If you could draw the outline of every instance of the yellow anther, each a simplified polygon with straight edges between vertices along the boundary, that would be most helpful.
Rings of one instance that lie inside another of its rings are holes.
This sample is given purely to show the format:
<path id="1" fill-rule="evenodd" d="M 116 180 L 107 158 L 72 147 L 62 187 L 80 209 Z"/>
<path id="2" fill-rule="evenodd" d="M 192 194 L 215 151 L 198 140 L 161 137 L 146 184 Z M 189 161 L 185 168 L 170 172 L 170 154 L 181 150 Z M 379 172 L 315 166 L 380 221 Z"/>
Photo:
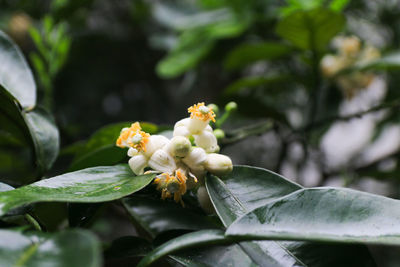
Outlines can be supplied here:
<path id="1" fill-rule="evenodd" d="M 146 145 L 149 141 L 150 134 L 141 131 L 140 123 L 136 122 L 132 124 L 130 128 L 124 128 L 121 132 L 120 136 L 117 140 L 116 145 L 122 148 L 125 147 L 132 147 L 136 149 L 138 151 L 146 151 Z"/>
<path id="2" fill-rule="evenodd" d="M 216 116 L 212 109 L 213 108 L 207 107 L 205 106 L 204 102 L 203 102 L 196 104 L 188 108 L 188 112 L 191 113 L 190 117 L 193 118 L 197 118 L 201 120 L 206 121 L 210 120 L 214 122 L 215 122 L 215 116 Z"/>

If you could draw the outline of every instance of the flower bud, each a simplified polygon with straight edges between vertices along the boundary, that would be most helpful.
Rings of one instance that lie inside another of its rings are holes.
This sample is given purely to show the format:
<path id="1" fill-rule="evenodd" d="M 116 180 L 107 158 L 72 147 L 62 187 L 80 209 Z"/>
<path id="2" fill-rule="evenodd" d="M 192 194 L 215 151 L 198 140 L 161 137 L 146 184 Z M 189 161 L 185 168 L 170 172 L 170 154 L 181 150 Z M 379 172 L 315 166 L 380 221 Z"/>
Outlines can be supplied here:
<path id="1" fill-rule="evenodd" d="M 227 156 L 220 154 L 212 153 L 207 155 L 207 159 L 205 163 L 205 169 L 209 171 L 211 173 L 218 176 L 223 176 L 228 174 L 232 171 L 233 167 L 231 159 Z"/>
<path id="2" fill-rule="evenodd" d="M 172 173 L 175 171 L 176 167 L 175 161 L 171 155 L 166 151 L 162 149 L 157 149 L 153 154 L 148 162 L 148 165 L 154 170 L 167 173 Z"/>
<path id="3" fill-rule="evenodd" d="M 205 131 L 198 135 L 196 135 L 194 136 L 196 145 L 202 148 L 208 153 L 218 152 L 219 151 L 219 147 L 217 142 L 217 138 L 215 136 L 212 132 Z"/>
<path id="4" fill-rule="evenodd" d="M 228 102 L 230 103 L 226 104 L 225 109 L 226 112 L 231 112 L 237 109 L 237 103 L 232 101 L 233 102 Z"/>
<path id="5" fill-rule="evenodd" d="M 176 136 L 172 138 L 169 145 L 169 151 L 171 154 L 173 156 L 182 158 L 188 155 L 191 149 L 191 144 L 188 138 L 181 136 Z"/>
<path id="6" fill-rule="evenodd" d="M 221 129 L 217 129 L 213 131 L 214 134 L 217 139 L 221 139 L 225 137 L 225 134 L 223 130 Z"/>
<path id="7" fill-rule="evenodd" d="M 131 158 L 128 163 L 133 172 L 137 175 L 139 175 L 143 174 L 144 170 L 144 169 L 147 165 L 147 159 L 144 155 L 138 154 L 140 155 L 136 155 Z"/>
<path id="8" fill-rule="evenodd" d="M 175 128 L 183 126 L 187 127 L 190 121 L 190 118 L 185 118 L 175 123 L 174 128 Z"/>
<path id="9" fill-rule="evenodd" d="M 192 170 L 202 170 L 204 169 L 203 165 L 207 159 L 207 156 L 205 150 L 199 147 L 195 147 L 197 148 L 193 148 L 188 155 L 184 158 L 181 160 Z"/>
<path id="10" fill-rule="evenodd" d="M 178 126 L 180 127 L 175 127 L 173 133 L 174 138 L 176 136 L 180 136 L 189 137 L 190 135 L 190 133 L 187 127 L 185 126 Z"/>
<path id="11" fill-rule="evenodd" d="M 200 186 L 197 192 L 197 197 L 200 205 L 203 210 L 208 214 L 213 214 L 216 212 L 212 203 L 205 187 L 206 186 Z"/>
<path id="12" fill-rule="evenodd" d="M 215 112 L 213 113 L 218 113 L 219 111 L 219 107 L 215 104 L 212 103 L 206 106 L 211 109 L 213 111 Z"/>
<path id="13" fill-rule="evenodd" d="M 164 136 L 160 135 L 151 135 L 149 138 L 149 140 L 146 146 L 146 151 L 143 152 L 143 153 L 146 157 L 150 158 L 156 150 L 161 149 L 167 144 L 169 143 L 169 139 Z"/>

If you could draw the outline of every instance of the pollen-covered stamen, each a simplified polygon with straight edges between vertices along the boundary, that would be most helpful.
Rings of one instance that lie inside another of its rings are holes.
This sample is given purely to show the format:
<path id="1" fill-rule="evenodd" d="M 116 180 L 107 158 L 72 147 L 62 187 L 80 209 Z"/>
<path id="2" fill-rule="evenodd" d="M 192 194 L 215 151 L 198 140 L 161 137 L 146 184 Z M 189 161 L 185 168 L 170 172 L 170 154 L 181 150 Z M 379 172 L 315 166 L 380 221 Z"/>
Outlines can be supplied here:
<path id="1" fill-rule="evenodd" d="M 131 127 L 122 129 L 121 133 L 118 139 L 117 140 L 116 145 L 122 148 L 125 147 L 130 147 L 135 148 L 138 152 L 142 151 L 146 151 L 146 147 L 145 147 L 149 140 L 150 135 L 149 134 L 142 131 L 141 130 L 140 123 L 136 122 L 131 125 Z"/>
<path id="2" fill-rule="evenodd" d="M 201 119 L 199 120 L 207 121 L 211 120 L 211 121 L 215 122 L 215 116 L 216 116 L 212 109 L 212 108 L 205 106 L 204 102 L 203 102 L 196 104 L 188 108 L 188 112 L 192 114 L 189 116 L 193 119 L 194 118 Z"/>

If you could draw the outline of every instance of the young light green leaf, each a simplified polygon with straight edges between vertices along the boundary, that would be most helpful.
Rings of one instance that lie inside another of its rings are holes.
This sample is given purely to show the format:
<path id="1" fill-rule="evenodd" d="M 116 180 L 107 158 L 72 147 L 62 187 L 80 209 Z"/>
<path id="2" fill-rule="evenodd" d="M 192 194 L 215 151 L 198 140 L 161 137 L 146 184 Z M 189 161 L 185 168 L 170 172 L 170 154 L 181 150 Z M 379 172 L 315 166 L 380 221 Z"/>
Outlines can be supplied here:
<path id="1" fill-rule="evenodd" d="M 36 87 L 32 73 L 21 51 L 14 43 L 4 32 L 0 31 L 0 85 L 21 104 L 22 107 L 26 109 L 32 109 L 36 103 Z"/>
<path id="2" fill-rule="evenodd" d="M 28 204 L 39 202 L 70 202 L 87 203 L 104 202 L 118 199 L 135 192 L 141 189 L 150 183 L 155 176 L 154 174 L 135 176 L 129 167 L 125 164 L 116 166 L 96 167 L 90 168 L 74 172 L 68 173 L 44 180 L 6 192 L 0 192 L 0 216 L 5 214 L 12 209 Z"/>
<path id="3" fill-rule="evenodd" d="M 276 32 L 282 37 L 286 39 L 299 48 L 306 50 L 323 50 L 325 47 L 336 34 L 339 33 L 345 24 L 345 20 L 344 16 L 328 9 L 320 8 L 316 9 L 303 11 L 297 11 L 283 18 L 277 25 Z"/>
<path id="4" fill-rule="evenodd" d="M 96 237 L 88 231 L 78 230 L 71 230 L 53 234 L 47 233 L 30 233 L 24 234 L 20 232 L 16 231 L 0 229 L 0 266 L 28 266 L 33 267 L 52 266 L 56 267 L 79 266 L 95 267 L 100 266 L 102 261 L 100 245 Z"/>
<path id="5" fill-rule="evenodd" d="M 260 207 L 246 214 L 233 223 L 227 230 L 226 234 L 232 237 L 248 239 L 304 240 L 322 242 L 361 243 L 396 245 L 400 245 L 400 201 L 384 197 L 349 189 L 329 188 L 313 188 L 299 190 L 287 196 Z"/>

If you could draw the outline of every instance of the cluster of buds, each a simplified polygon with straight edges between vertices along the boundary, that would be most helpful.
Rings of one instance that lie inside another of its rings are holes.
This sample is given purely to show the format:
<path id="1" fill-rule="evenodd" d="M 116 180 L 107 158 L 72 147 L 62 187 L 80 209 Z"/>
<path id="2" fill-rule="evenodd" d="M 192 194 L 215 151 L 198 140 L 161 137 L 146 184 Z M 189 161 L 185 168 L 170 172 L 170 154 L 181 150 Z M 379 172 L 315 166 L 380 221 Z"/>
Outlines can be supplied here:
<path id="1" fill-rule="evenodd" d="M 380 53 L 378 49 L 368 44 L 364 44 L 363 47 L 359 38 L 354 36 L 348 37 L 336 37 L 333 42 L 333 44 L 337 51 L 335 55 L 330 54 L 323 57 L 321 61 L 321 67 L 323 75 L 328 78 L 335 78 L 335 80 L 347 98 L 352 98 L 357 92 L 366 87 L 374 80 L 375 76 L 373 73 L 367 72 L 354 71 L 348 74 L 339 75 L 342 70 L 348 69 L 357 66 L 361 66 L 371 62 L 379 58 L 380 57 Z"/>
<path id="2" fill-rule="evenodd" d="M 199 103 L 189 108 L 190 117 L 179 121 L 175 124 L 172 139 L 166 137 L 161 135 L 151 135 L 142 131 L 139 123 L 135 122 L 128 128 L 123 128 L 117 141 L 116 145 L 122 148 L 129 148 L 127 153 L 130 158 L 129 165 L 133 172 L 137 175 L 145 173 L 145 168 L 150 168 L 149 172 L 154 172 L 160 174 L 155 177 L 154 182 L 157 186 L 157 190 L 161 191 L 161 199 L 172 198 L 183 205 L 182 196 L 188 190 L 196 188 L 196 185 L 204 185 L 204 177 L 207 171 L 218 176 L 222 176 L 227 174 L 233 170 L 232 162 L 230 158 L 224 155 L 218 154 L 219 148 L 216 137 L 213 130 L 209 124 L 211 121 L 215 122 L 215 115 L 212 106 L 207 106 L 203 103 Z"/>

